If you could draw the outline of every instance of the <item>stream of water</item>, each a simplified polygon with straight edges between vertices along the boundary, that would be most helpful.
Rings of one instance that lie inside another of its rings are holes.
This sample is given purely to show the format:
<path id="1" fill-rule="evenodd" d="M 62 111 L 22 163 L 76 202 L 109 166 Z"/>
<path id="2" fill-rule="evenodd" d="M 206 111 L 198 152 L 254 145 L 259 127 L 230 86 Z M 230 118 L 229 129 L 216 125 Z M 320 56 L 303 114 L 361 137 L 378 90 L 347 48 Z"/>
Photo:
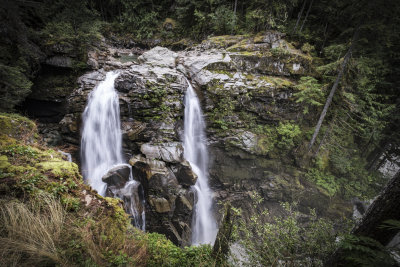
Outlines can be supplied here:
<path id="1" fill-rule="evenodd" d="M 83 114 L 83 128 L 81 144 L 81 151 L 83 167 L 83 174 L 88 184 L 101 195 L 105 196 L 106 184 L 101 180 L 104 174 L 115 165 L 124 163 L 122 155 L 122 142 L 120 126 L 120 113 L 118 96 L 114 88 L 114 82 L 118 75 L 116 72 L 108 72 L 104 81 L 100 82 L 98 86 L 91 92 L 88 102 Z"/>
<path id="2" fill-rule="evenodd" d="M 205 124 L 202 113 L 199 100 L 191 84 L 187 81 L 188 85 L 185 97 L 184 138 L 184 156 L 186 160 L 190 162 L 192 168 L 198 177 L 196 183 L 193 187 L 195 191 L 195 198 L 194 213 L 192 225 L 192 245 L 205 244 L 213 244 L 215 240 L 218 229 L 212 211 L 213 200 L 212 199 L 212 192 L 208 183 L 208 154 L 206 142 L 205 128 Z"/>
<path id="3" fill-rule="evenodd" d="M 87 183 L 101 195 L 105 197 L 107 184 L 103 182 L 102 177 L 111 169 L 117 165 L 125 164 L 122 152 L 122 141 L 120 115 L 119 100 L 118 95 L 114 87 L 115 80 L 118 76 L 118 72 L 108 72 L 104 81 L 100 82 L 97 87 L 93 90 L 89 96 L 88 103 L 83 114 L 83 127 L 81 143 L 82 168 L 84 177 Z M 142 188 L 139 182 L 134 181 L 131 173 L 128 181 L 123 188 L 117 188 L 112 190 L 114 195 L 124 200 L 124 205 L 125 209 L 132 217 L 133 224 L 140 229 L 145 230 L 145 222 L 144 205 L 140 201 L 139 194 L 143 195 Z"/>

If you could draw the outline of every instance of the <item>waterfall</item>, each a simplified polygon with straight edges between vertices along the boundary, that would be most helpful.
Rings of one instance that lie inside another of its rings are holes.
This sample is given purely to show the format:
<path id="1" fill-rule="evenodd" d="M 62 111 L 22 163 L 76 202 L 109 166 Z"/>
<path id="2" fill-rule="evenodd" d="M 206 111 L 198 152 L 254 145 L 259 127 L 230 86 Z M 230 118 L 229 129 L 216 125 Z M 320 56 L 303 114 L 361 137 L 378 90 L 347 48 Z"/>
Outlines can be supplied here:
<path id="1" fill-rule="evenodd" d="M 212 211 L 212 192 L 208 184 L 208 153 L 206 145 L 205 127 L 205 123 L 203 118 L 199 100 L 196 95 L 191 84 L 186 80 L 188 85 L 185 97 L 184 132 L 184 156 L 187 161 L 190 162 L 192 168 L 198 177 L 196 184 L 194 185 L 195 195 L 194 215 L 192 225 L 192 244 L 196 245 L 201 244 L 210 244 L 214 243 L 217 232 L 217 226 Z"/>
<path id="2" fill-rule="evenodd" d="M 90 93 L 87 105 L 83 114 L 83 127 L 81 143 L 82 168 L 85 181 L 102 196 L 106 195 L 107 184 L 103 182 L 102 177 L 111 169 L 117 165 L 121 166 L 125 165 L 131 167 L 130 165 L 125 164 L 122 152 L 122 139 L 120 117 L 119 98 L 114 86 L 115 79 L 119 76 L 117 72 L 108 72 L 104 81 L 100 82 L 96 88 Z M 129 180 L 123 188 L 109 188 L 114 196 L 124 200 L 124 209 L 133 217 L 132 221 L 135 226 L 144 230 L 145 221 L 144 206 L 140 199 L 144 200 L 143 193 L 143 189 L 139 182 L 133 180 L 131 169 Z"/>
<path id="3" fill-rule="evenodd" d="M 104 81 L 100 82 L 98 86 L 91 92 L 88 102 L 83 114 L 83 120 L 84 126 L 82 134 L 81 146 L 84 175 L 84 177 L 88 183 L 94 189 L 101 195 L 105 196 L 106 185 L 102 180 L 103 175 L 116 164 L 124 163 L 122 155 L 122 138 L 120 126 L 119 99 L 114 87 L 114 82 L 118 75 L 116 72 L 108 72 Z"/>

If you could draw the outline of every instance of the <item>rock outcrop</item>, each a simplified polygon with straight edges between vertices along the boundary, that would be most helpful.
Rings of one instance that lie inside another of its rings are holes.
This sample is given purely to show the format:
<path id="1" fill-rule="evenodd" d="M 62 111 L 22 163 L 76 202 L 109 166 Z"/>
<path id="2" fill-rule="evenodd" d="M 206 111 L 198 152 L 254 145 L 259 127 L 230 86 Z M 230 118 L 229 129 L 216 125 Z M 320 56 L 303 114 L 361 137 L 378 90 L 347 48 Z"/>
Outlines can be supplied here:
<path id="1" fill-rule="evenodd" d="M 197 177 L 192 171 L 189 163 L 184 160 L 181 139 L 184 113 L 183 100 L 187 85 L 185 77 L 191 81 L 201 100 L 206 119 L 211 161 L 210 177 L 215 200 L 230 201 L 237 207 L 243 207 L 246 214 L 252 212 L 249 197 L 251 191 L 256 190 L 265 198 L 264 206 L 270 209 L 272 215 L 280 211 L 279 201 L 298 201 L 302 210 L 314 207 L 321 214 L 328 215 L 335 212 L 329 207 L 340 205 L 302 179 L 305 175 L 295 164 L 295 157 L 277 154 L 278 140 L 282 138 L 276 128 L 283 123 L 291 123 L 298 118 L 299 108 L 293 97 L 298 76 L 312 73 L 311 57 L 295 49 L 283 39 L 280 33 L 271 32 L 264 35 L 250 37 L 242 36 L 233 36 L 214 37 L 189 50 L 176 52 L 158 46 L 142 54 L 137 61 L 126 64 L 102 63 L 95 70 L 84 75 L 78 81 L 79 87 L 68 97 L 68 113 L 60 123 L 64 140 L 74 144 L 79 144 L 80 119 L 90 92 L 104 77 L 106 70 L 118 68 L 120 73 L 114 84 L 119 93 L 124 150 L 132 169 L 133 177 L 142 184 L 146 201 L 146 229 L 164 234 L 176 244 L 185 245 L 190 243 L 192 211 L 195 199 L 190 188 L 196 181 Z M 344 205 L 342 211 L 348 211 Z"/>

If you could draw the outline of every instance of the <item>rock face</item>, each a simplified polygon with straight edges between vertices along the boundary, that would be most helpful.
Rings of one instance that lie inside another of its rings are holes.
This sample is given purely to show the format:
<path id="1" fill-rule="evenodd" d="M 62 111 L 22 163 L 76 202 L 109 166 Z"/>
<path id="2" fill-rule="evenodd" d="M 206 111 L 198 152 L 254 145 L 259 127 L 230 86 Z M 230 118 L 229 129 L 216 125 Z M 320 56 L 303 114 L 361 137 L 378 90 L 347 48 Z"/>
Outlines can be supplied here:
<path id="1" fill-rule="evenodd" d="M 129 179 L 130 175 L 130 168 L 129 166 L 125 164 L 121 164 L 121 165 L 116 166 L 111 169 L 102 177 L 102 181 L 106 183 L 107 183 L 108 187 L 111 186 L 115 186 L 119 188 L 123 187 Z"/>
<path id="2" fill-rule="evenodd" d="M 146 201 L 146 229 L 164 234 L 176 244 L 188 245 L 190 241 L 194 197 L 190 187 L 195 183 L 197 178 L 183 157 L 183 148 L 181 140 L 184 113 L 183 100 L 187 85 L 184 77 L 189 78 L 196 89 L 203 106 L 207 127 L 211 162 L 210 177 L 216 200 L 231 201 L 234 206 L 241 207 L 247 214 L 252 212 L 249 197 L 251 191 L 256 190 L 265 198 L 264 206 L 274 214 L 281 211 L 279 201 L 298 201 L 304 210 L 314 206 L 318 212 L 329 214 L 331 205 L 340 205 L 305 182 L 303 173 L 295 165 L 294 158 L 285 159 L 273 151 L 280 134 L 275 130 L 279 124 L 295 120 L 299 113 L 299 106 L 293 99 L 297 76 L 311 73 L 311 57 L 295 49 L 283 39 L 281 33 L 271 32 L 265 35 L 252 37 L 240 36 L 214 37 L 187 51 L 173 52 L 165 48 L 157 47 L 142 54 L 138 59 L 139 63 L 119 64 L 105 64 L 103 68 L 84 74 L 78 81 L 79 87 L 68 97 L 68 113 L 60 123 L 64 140 L 79 145 L 80 118 L 90 92 L 105 76 L 106 69 L 122 68 L 114 86 L 119 93 L 124 150 L 131 166 L 134 178 L 142 184 Z"/>

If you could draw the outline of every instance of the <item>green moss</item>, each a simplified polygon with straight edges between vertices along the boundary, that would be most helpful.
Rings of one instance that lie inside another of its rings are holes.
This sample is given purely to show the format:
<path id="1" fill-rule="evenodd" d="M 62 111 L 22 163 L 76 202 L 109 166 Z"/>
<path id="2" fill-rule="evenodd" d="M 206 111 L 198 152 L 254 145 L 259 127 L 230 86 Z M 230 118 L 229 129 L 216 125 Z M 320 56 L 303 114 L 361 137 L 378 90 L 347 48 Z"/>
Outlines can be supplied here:
<path id="1" fill-rule="evenodd" d="M 264 56 L 261 52 L 257 51 L 239 51 L 238 53 L 243 56 L 251 57 L 255 56 L 253 57 L 260 57 Z"/>
<path id="2" fill-rule="evenodd" d="M 258 154 L 263 155 L 267 155 L 274 149 L 275 143 L 271 136 L 266 136 L 262 135 L 257 137 L 257 145 L 255 149 L 255 152 Z"/>
<path id="3" fill-rule="evenodd" d="M 233 52 L 248 51 L 254 51 L 254 44 L 247 38 L 245 39 L 244 39 L 227 48 L 227 51 Z"/>
<path id="4" fill-rule="evenodd" d="M 246 76 L 245 76 L 247 80 L 254 80 L 254 75 L 250 74 L 246 74 Z"/>
<path id="5" fill-rule="evenodd" d="M 0 155 L 0 169 L 6 169 L 10 166 L 12 165 L 10 164 L 6 155 Z"/>
<path id="6" fill-rule="evenodd" d="M 261 76 L 260 79 L 265 81 L 271 84 L 275 87 L 279 89 L 286 88 L 290 88 L 294 86 L 295 85 L 293 82 L 286 78 L 277 77 L 273 76 Z"/>
<path id="7" fill-rule="evenodd" d="M 34 139 L 34 134 L 37 134 L 37 128 L 34 122 L 24 117 L 17 114 L 5 113 L 0 113 L 0 134 L 4 134 L 15 138 Z"/>
<path id="8" fill-rule="evenodd" d="M 210 43 L 214 46 L 222 48 L 230 47 L 230 46 L 234 45 L 244 39 L 248 37 L 250 35 L 225 35 L 223 36 L 218 36 L 212 37 L 206 40 L 205 42 L 209 42 Z"/>
<path id="9" fill-rule="evenodd" d="M 256 43 L 263 43 L 264 41 L 264 36 L 265 38 L 264 34 L 261 33 L 261 34 L 256 35 L 254 38 L 253 42 Z"/>
<path id="10" fill-rule="evenodd" d="M 59 159 L 53 159 L 53 161 L 41 162 L 36 164 L 35 167 L 42 171 L 43 172 L 49 172 L 56 177 L 78 177 L 80 176 L 78 167 L 75 163 L 61 160 Z"/>

